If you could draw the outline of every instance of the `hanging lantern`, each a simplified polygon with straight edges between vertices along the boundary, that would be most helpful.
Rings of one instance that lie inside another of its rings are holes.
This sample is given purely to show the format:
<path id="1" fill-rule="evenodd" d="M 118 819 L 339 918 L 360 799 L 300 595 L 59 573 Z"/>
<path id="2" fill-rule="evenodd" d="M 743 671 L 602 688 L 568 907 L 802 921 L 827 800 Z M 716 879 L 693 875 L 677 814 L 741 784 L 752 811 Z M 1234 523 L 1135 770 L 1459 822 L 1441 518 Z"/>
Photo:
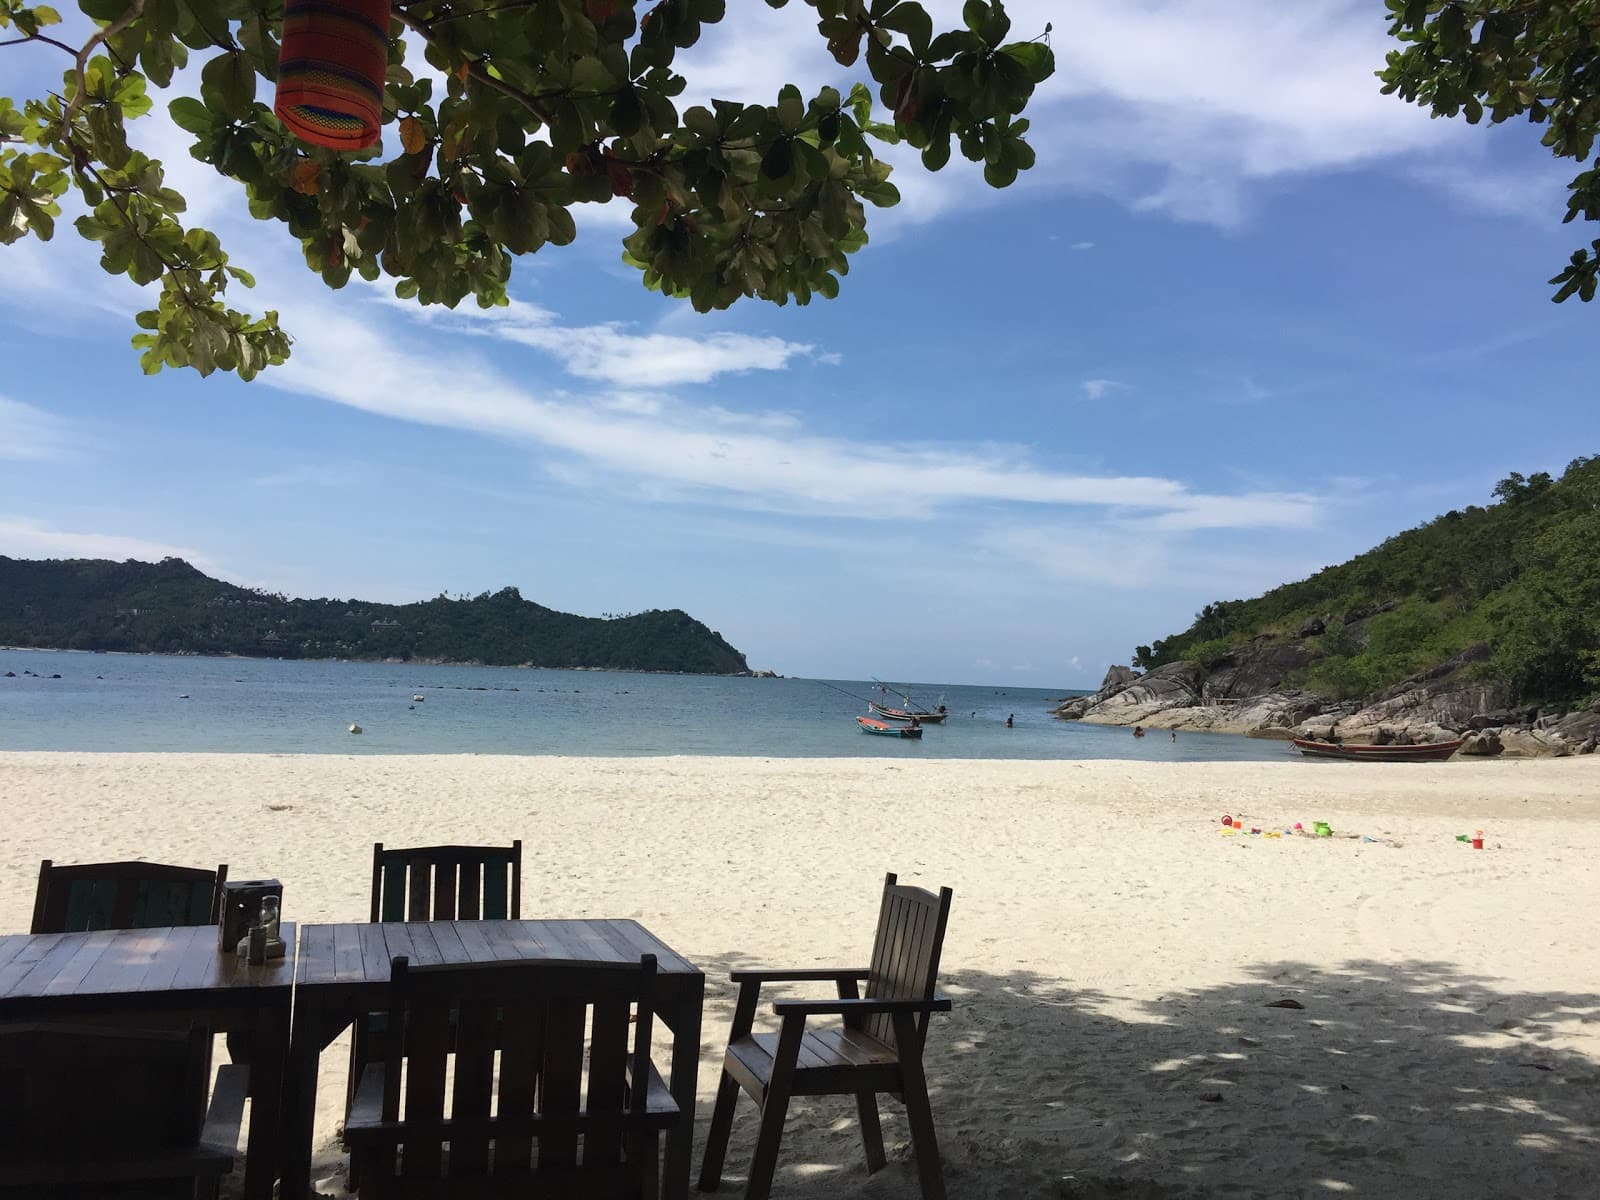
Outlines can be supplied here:
<path id="1" fill-rule="evenodd" d="M 274 111 L 287 128 L 303 141 L 341 151 L 357 150 L 375 143 L 380 139 L 381 112 L 388 55 L 390 0 L 286 0 Z"/>

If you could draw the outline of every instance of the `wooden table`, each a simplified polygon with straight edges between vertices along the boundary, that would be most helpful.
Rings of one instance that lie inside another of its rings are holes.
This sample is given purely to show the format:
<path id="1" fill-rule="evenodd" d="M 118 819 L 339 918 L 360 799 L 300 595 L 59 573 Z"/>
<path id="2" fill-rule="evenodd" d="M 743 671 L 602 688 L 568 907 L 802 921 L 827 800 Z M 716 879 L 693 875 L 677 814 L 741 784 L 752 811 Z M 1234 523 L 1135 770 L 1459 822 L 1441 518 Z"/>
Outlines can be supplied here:
<path id="1" fill-rule="evenodd" d="M 361 1016 L 386 1007 L 392 958 L 406 955 L 414 965 L 520 961 L 636 962 L 645 953 L 657 955 L 656 1015 L 674 1036 L 668 1083 L 683 1116 L 668 1135 L 664 1167 L 663 1200 L 686 1200 L 689 1190 L 704 983 L 704 973 L 633 920 L 500 920 L 312 925 L 303 928 L 297 961 L 292 1039 L 284 1091 L 284 1164 L 280 1195 L 285 1200 L 309 1197 L 319 1056 L 329 1043 Z"/>
<path id="2" fill-rule="evenodd" d="M 251 1200 L 271 1200 L 279 1159 L 281 1076 L 289 1045 L 292 967 L 289 959 L 254 967 L 217 950 L 217 927 L 205 926 L 0 937 L 0 1020 L 49 1019 L 77 1016 L 176 1014 L 192 1017 L 233 1035 L 230 1040 L 248 1053 L 252 1105 L 247 1141 L 243 1195 Z M 285 922 L 282 937 L 293 948 L 294 925 Z"/>

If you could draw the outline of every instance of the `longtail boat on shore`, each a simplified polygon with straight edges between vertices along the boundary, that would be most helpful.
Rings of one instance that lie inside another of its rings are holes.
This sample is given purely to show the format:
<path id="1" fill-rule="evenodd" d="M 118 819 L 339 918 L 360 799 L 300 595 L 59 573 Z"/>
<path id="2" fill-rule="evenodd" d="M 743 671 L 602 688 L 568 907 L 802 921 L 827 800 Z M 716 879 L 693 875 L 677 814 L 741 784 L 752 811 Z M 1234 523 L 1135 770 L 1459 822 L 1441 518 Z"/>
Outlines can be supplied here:
<path id="1" fill-rule="evenodd" d="M 1442 761 L 1451 757 L 1463 743 L 1464 739 L 1417 745 L 1381 745 L 1336 743 L 1294 738 L 1292 743 L 1304 756 L 1353 761 L 1384 762 L 1413 762 Z"/>
<path id="2" fill-rule="evenodd" d="M 893 725 L 873 717 L 857 716 L 855 719 L 862 732 L 873 735 L 906 738 L 921 738 L 923 730 L 919 725 Z"/>
<path id="3" fill-rule="evenodd" d="M 909 721 L 914 718 L 923 724 L 942 724 L 946 719 L 948 714 L 944 711 L 927 711 L 895 708 L 869 700 L 869 708 L 881 717 L 902 721 Z"/>

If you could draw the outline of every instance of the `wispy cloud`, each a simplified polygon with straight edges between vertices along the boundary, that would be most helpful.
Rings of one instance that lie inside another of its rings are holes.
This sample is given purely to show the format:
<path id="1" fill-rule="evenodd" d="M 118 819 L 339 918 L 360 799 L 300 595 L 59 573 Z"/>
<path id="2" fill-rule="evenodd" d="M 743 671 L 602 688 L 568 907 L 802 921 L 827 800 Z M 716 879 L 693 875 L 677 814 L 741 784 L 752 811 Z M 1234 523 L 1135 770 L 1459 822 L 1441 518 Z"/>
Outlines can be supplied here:
<path id="1" fill-rule="evenodd" d="M 415 351 L 374 319 L 384 306 L 337 308 L 313 291 L 285 303 L 285 319 L 301 332 L 295 355 L 286 366 L 262 377 L 269 384 L 401 420 L 464 429 L 541 447 L 574 483 L 583 477 L 612 488 L 619 479 L 636 487 L 750 507 L 823 514 L 922 515 L 966 504 L 991 503 L 1125 509 L 1170 522 L 1165 528 L 1303 524 L 1317 508 L 1314 496 L 1284 494 L 1215 496 L 1194 492 L 1175 479 L 1133 476 L 1094 476 L 1051 469 L 1021 447 L 966 447 L 858 441 L 815 433 L 790 414 L 731 411 L 652 393 L 650 399 L 583 396 L 513 380 L 464 349 Z"/>
<path id="2" fill-rule="evenodd" d="M 1092 241 L 1081 241 L 1073 243 L 1070 247 L 1071 250 L 1080 252 L 1090 250 L 1096 247 L 1096 243 Z"/>
<path id="3" fill-rule="evenodd" d="M 491 336 L 551 354 L 575 377 L 631 388 L 662 387 L 708 382 L 722 375 L 781 370 L 797 358 L 812 356 L 815 347 L 774 337 L 722 331 L 697 337 L 666 333 L 635 333 L 618 323 L 578 326 L 566 325 L 550 310 L 518 300 L 506 307 L 447 309 L 394 301 L 408 316 L 453 331 Z"/>
<path id="4" fill-rule="evenodd" d="M 166 557 L 182 557 L 199 567 L 207 563 L 205 556 L 186 548 L 129 535 L 58 529 L 34 519 L 17 515 L 0 514 L 0 552 L 13 557 L 34 558 L 94 558 L 156 560 Z"/>
<path id="5" fill-rule="evenodd" d="M 1117 380 L 1106 378 L 1094 378 L 1083 381 L 1081 387 L 1086 397 L 1092 401 L 1098 401 L 1111 392 L 1127 390 L 1129 385 Z"/>
<path id="6" fill-rule="evenodd" d="M 54 462 L 70 459 L 75 453 L 74 441 L 67 423 L 54 415 L 23 402 L 0 396 L 0 460 Z"/>

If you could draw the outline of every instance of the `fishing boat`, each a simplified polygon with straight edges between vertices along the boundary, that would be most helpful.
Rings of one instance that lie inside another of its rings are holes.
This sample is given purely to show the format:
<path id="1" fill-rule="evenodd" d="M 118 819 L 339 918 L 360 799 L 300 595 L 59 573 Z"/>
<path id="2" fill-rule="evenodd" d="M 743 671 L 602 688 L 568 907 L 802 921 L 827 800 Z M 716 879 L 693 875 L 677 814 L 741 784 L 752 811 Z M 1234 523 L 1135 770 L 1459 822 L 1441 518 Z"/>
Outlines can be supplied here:
<path id="1" fill-rule="evenodd" d="M 1292 743 L 1304 756 L 1349 761 L 1387 762 L 1414 762 L 1441 761 L 1449 758 L 1463 743 L 1464 739 L 1417 745 L 1381 745 L 1336 743 L 1294 738 Z"/>
<path id="2" fill-rule="evenodd" d="M 873 735 L 906 738 L 921 738 L 923 730 L 917 725 L 892 725 L 884 721 L 869 716 L 856 716 L 856 720 L 862 732 Z"/>
<path id="3" fill-rule="evenodd" d="M 948 714 L 943 711 L 926 711 L 895 708 L 869 700 L 869 708 L 879 716 L 901 721 L 917 720 L 923 724 L 942 724 L 946 719 Z"/>

